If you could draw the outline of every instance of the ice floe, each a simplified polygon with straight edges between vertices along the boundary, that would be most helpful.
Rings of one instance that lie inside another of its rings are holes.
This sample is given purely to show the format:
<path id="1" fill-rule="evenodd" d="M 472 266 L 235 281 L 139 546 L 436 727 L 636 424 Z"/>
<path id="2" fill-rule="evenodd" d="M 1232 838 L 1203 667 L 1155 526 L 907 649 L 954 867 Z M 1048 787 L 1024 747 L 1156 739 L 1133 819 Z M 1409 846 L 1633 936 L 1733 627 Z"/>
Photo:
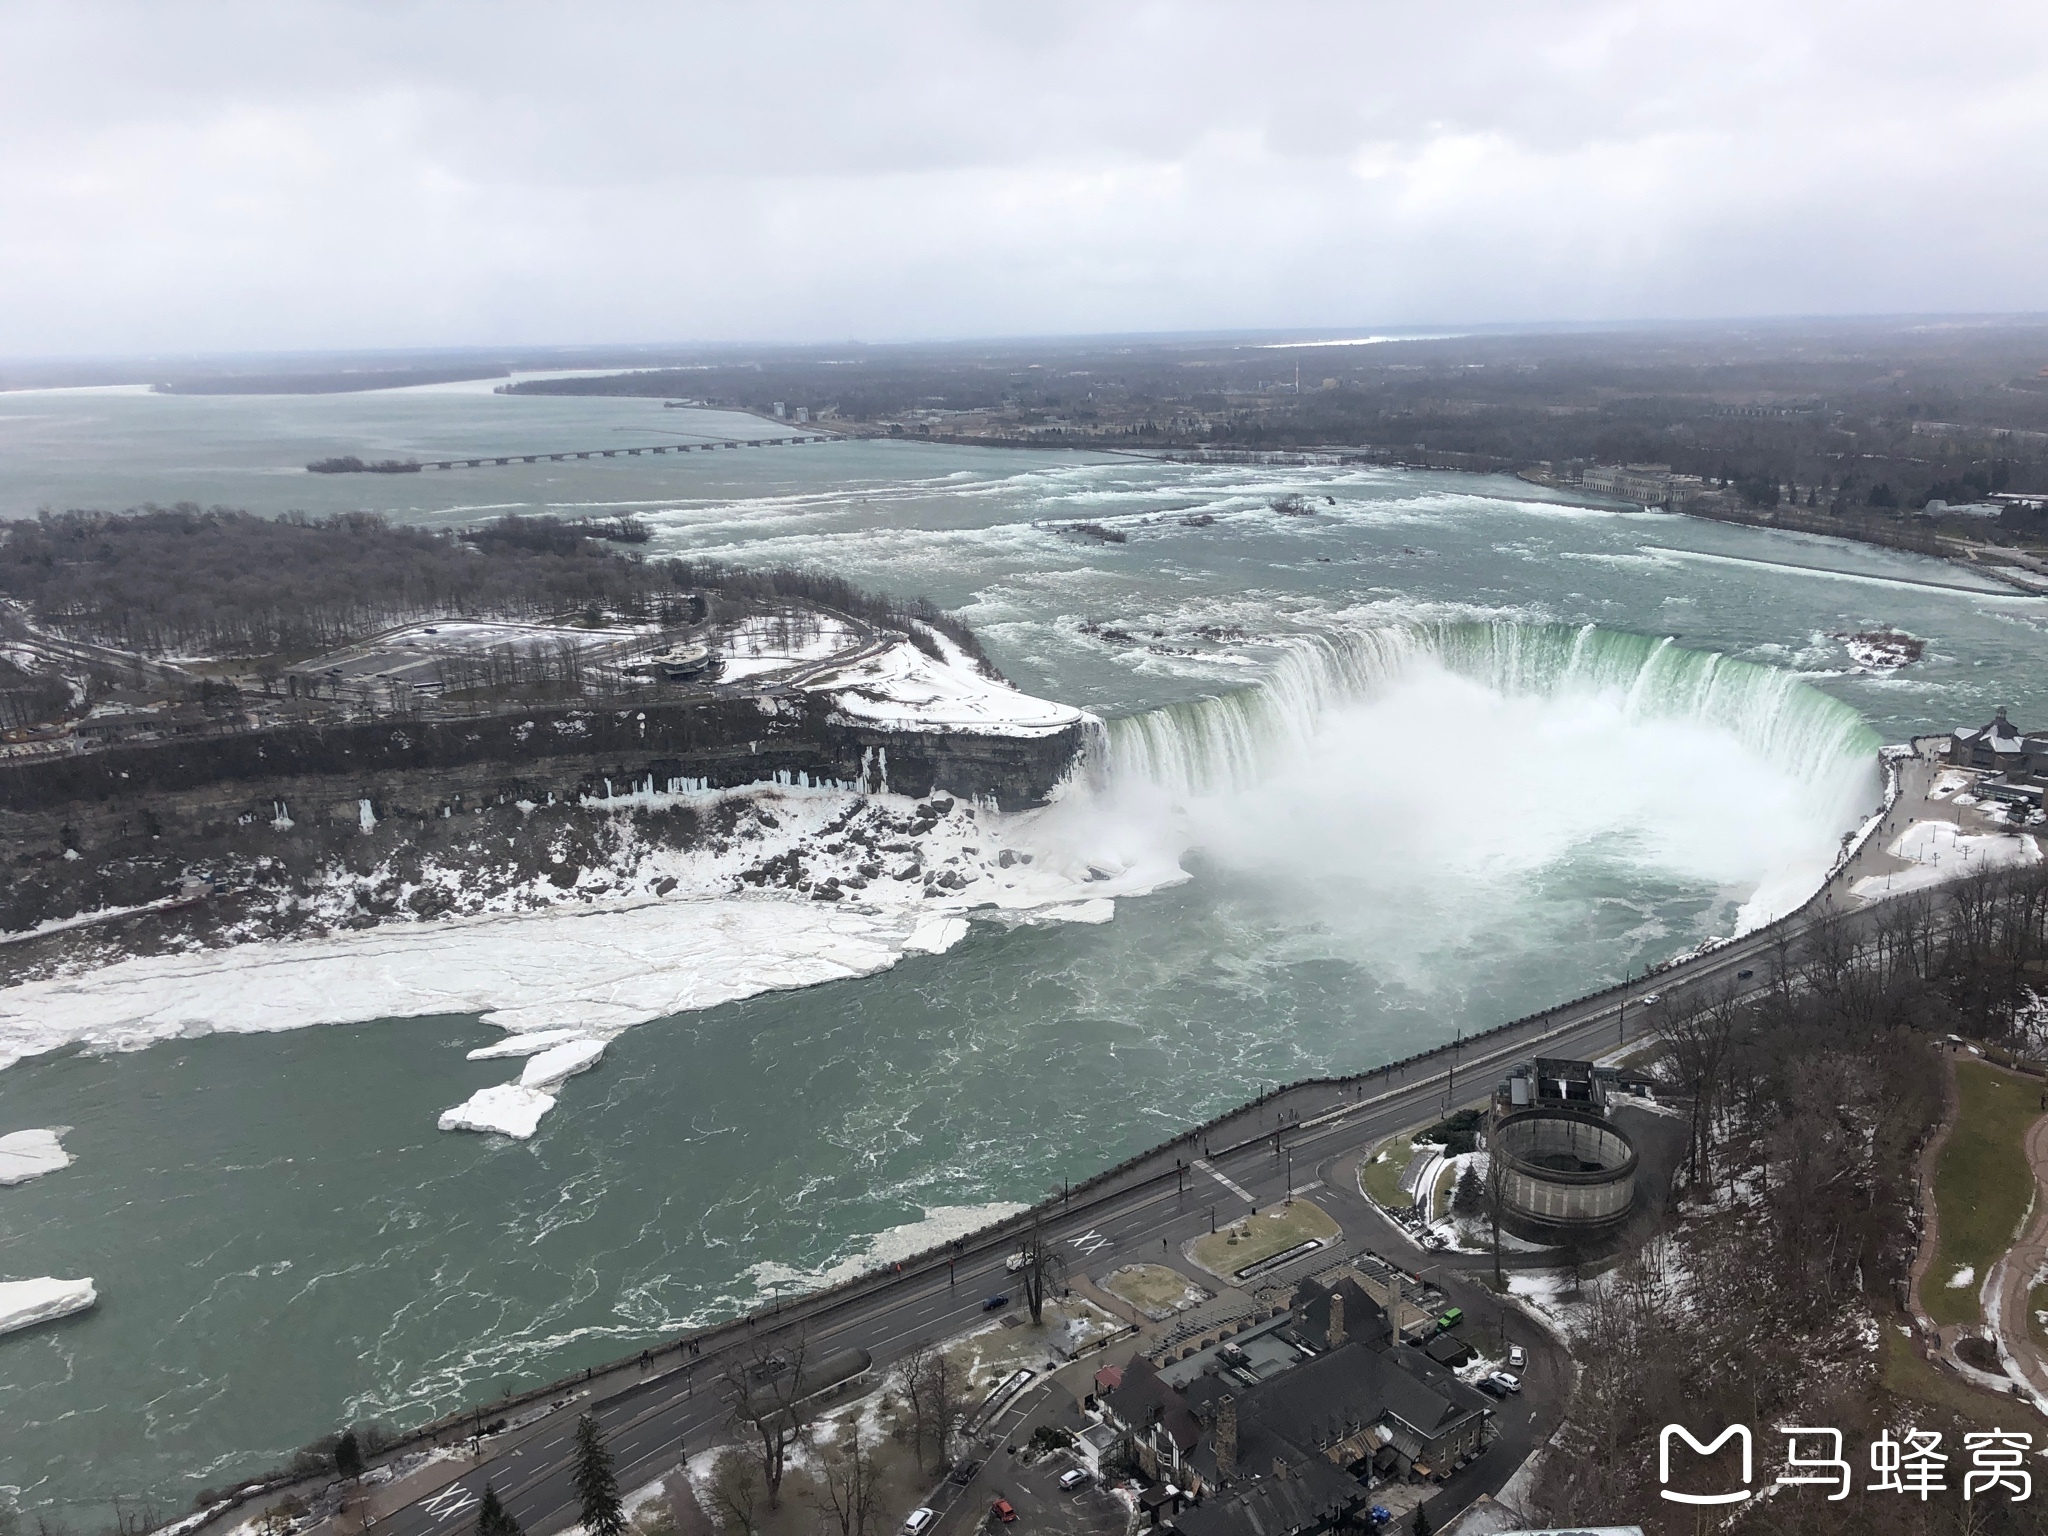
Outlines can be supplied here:
<path id="1" fill-rule="evenodd" d="M 513 1058 L 535 1055 L 568 1041 L 586 1038 L 582 1031 L 571 1029 L 547 1029 L 517 1035 L 498 1043 L 470 1050 L 465 1058 L 471 1061 Z"/>
<path id="2" fill-rule="evenodd" d="M 463 1130 L 496 1133 L 519 1139 L 528 1139 L 535 1133 L 541 1120 L 557 1101 L 552 1095 L 514 1083 L 483 1088 L 462 1104 L 443 1113 L 438 1119 L 438 1128 L 445 1131 Z"/>
<path id="3" fill-rule="evenodd" d="M 520 1086 L 527 1089 L 543 1090 L 559 1085 L 569 1077 L 593 1068 L 604 1054 L 605 1042 L 597 1039 L 579 1038 L 550 1048 L 530 1058 L 521 1075 Z"/>
<path id="4" fill-rule="evenodd" d="M 0 1282 L 0 1335 L 26 1328 L 92 1308 L 98 1299 L 92 1279 L 68 1280 L 43 1277 L 24 1281 Z"/>
<path id="5" fill-rule="evenodd" d="M 0 1136 L 0 1186 L 18 1185 L 68 1166 L 73 1160 L 61 1145 L 62 1129 L 31 1129 Z"/>

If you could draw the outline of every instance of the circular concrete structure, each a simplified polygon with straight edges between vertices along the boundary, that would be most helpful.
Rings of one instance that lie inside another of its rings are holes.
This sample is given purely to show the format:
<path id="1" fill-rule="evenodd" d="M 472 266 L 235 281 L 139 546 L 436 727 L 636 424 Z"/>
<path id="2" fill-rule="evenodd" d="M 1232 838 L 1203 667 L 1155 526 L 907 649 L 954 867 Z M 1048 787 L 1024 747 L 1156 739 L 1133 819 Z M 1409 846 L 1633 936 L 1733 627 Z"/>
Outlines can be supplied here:
<path id="1" fill-rule="evenodd" d="M 1632 1210 L 1638 1155 L 1631 1139 L 1609 1121 L 1591 1113 L 1559 1108 L 1538 1108 L 1513 1112 L 1496 1120 L 1489 1138 L 1489 1153 L 1502 1158 L 1506 1169 L 1502 1221 L 1512 1232 L 1532 1240 L 1550 1242 L 1603 1234 L 1623 1224 Z"/>

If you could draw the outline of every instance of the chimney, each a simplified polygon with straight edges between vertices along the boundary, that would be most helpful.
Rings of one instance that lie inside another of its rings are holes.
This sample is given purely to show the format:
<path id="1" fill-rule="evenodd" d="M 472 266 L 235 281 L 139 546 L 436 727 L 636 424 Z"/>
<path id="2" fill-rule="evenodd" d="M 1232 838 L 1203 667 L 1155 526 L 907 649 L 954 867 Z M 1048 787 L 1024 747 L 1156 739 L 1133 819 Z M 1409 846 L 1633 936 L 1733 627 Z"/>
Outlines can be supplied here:
<path id="1" fill-rule="evenodd" d="M 1235 1476 L 1238 1444 L 1237 1414 L 1233 1396 L 1226 1394 L 1219 1398 L 1213 1436 L 1213 1447 L 1220 1479 L 1227 1481 Z"/>
<path id="2" fill-rule="evenodd" d="M 1330 1294 L 1326 1341 L 1327 1349 L 1335 1352 L 1345 1341 L 1346 1337 L 1344 1313 L 1344 1298 L 1341 1289 L 1333 1288 Z"/>

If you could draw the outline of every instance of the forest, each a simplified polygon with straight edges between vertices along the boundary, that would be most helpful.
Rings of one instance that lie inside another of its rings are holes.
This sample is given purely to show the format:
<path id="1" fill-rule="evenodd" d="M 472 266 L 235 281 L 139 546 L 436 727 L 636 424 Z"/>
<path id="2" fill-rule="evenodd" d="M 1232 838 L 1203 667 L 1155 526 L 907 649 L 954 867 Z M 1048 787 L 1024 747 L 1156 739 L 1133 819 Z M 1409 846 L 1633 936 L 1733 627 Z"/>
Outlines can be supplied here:
<path id="1" fill-rule="evenodd" d="M 982 652 L 970 631 L 923 599 L 901 600 L 861 591 L 841 579 L 806 570 L 739 568 L 705 561 L 644 560 L 636 550 L 652 536 L 636 519 L 566 521 L 512 516 L 454 534 L 399 526 L 368 512 L 318 519 L 292 514 L 270 520 L 244 511 L 181 504 L 122 513 L 66 512 L 0 527 L 0 596 L 16 602 L 47 632 L 148 657 L 303 658 L 425 616 L 602 619 L 607 613 L 677 625 L 698 614 L 685 593 L 713 592 L 733 606 L 780 600 L 820 604 L 893 628 L 917 618 L 951 635 L 978 658 Z M 0 670 L 0 693 L 11 701 L 16 685 Z"/>
<path id="2" fill-rule="evenodd" d="M 1777 948 L 1755 1002 L 1704 992 L 1670 1002 L 1657 1069 L 1688 1119 L 1673 1229 L 1585 1290 L 1573 1348 L 1583 1368 L 1561 1454 L 1546 1463 L 1540 1503 L 1553 1519 L 1640 1519 L 1648 1530 L 1674 1529 L 1656 1493 L 1657 1436 L 1664 1423 L 1744 1422 L 1756 1427 L 1759 1474 L 1766 1482 L 1783 1462 L 1777 1424 L 1823 1424 L 1844 1430 L 1863 1484 L 1863 1446 L 1889 1426 L 1941 1431 L 1950 1455 L 1949 1495 L 1932 1503 L 1864 1492 L 1837 1504 L 1812 1490 L 1790 1490 L 1745 1514 L 1741 1529 L 1786 1532 L 2038 1531 L 2034 1506 L 1959 1499 L 1963 1433 L 2037 1427 L 2038 1416 L 1935 1372 L 1903 1334 L 1902 1292 L 1919 1242 L 1917 1160 L 1942 1113 L 1940 1042 L 1949 1031 L 1996 1043 L 1986 1053 L 2013 1062 L 2048 1054 L 2048 1018 L 2036 992 L 2048 970 L 2048 873 L 2030 870 L 1973 877 L 1932 896 L 1890 902 L 1863 928 L 1837 922 Z"/>

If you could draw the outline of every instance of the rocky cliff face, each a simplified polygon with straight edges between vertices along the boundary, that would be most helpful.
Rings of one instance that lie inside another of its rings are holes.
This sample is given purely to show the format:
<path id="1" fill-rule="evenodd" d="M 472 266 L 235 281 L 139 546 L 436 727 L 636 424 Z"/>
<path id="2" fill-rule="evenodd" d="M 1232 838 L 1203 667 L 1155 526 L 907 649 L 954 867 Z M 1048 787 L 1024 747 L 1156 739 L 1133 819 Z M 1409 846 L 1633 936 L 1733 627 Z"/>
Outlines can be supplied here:
<path id="1" fill-rule="evenodd" d="M 287 891 L 351 868 L 368 855 L 388 863 L 394 847 L 459 865 L 472 858 L 545 863 L 565 838 L 590 844 L 580 857 L 602 861 L 611 837 L 605 807 L 646 795 L 778 783 L 922 797 L 940 794 L 1006 811 L 1041 805 L 1072 769 L 1084 745 L 1085 720 L 1034 735 L 900 728 L 849 720 L 831 695 L 791 691 L 752 697 L 657 703 L 610 711 L 571 707 L 463 721 L 388 718 L 337 729 L 293 729 L 125 747 L 0 767 L 0 839 L 14 878 L 0 909 L 0 928 L 17 932 L 48 920 L 161 899 L 185 869 L 203 869 L 239 884 Z M 700 818 L 685 812 L 655 817 L 650 834 L 681 847 L 700 834 Z"/>
<path id="2" fill-rule="evenodd" d="M 105 849 L 130 840 L 197 837 L 250 821 L 358 820 L 365 802 L 378 820 L 517 802 L 565 802 L 627 794 L 637 787 L 731 787 L 760 782 L 818 783 L 919 796 L 941 791 L 1009 811 L 1043 803 L 1083 749 L 1082 724 L 1031 737 L 889 728 L 849 722 L 824 695 L 792 695 L 708 700 L 605 711 L 577 708 L 450 722 L 397 718 L 326 730 L 294 729 L 117 748 L 77 756 L 14 763 L 0 769 L 0 838 L 15 860 Z"/>

